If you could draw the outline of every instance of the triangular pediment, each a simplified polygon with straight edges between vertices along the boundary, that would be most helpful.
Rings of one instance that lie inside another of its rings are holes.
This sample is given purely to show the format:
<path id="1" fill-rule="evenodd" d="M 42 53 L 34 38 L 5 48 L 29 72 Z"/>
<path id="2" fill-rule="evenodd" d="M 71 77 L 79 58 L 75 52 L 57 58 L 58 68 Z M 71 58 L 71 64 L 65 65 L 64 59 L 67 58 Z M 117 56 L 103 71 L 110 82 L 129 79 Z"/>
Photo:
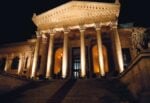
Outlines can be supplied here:
<path id="1" fill-rule="evenodd" d="M 87 24 L 96 23 L 107 22 L 116 20 L 117 17 L 118 19 L 120 9 L 120 5 L 118 5 L 114 3 L 103 3 L 97 2 L 79 1 L 72 1 L 57 7 L 51 10 L 45 12 L 39 15 L 35 16 L 32 17 L 33 21 L 38 28 L 41 29 L 58 28 L 72 26 Z"/>

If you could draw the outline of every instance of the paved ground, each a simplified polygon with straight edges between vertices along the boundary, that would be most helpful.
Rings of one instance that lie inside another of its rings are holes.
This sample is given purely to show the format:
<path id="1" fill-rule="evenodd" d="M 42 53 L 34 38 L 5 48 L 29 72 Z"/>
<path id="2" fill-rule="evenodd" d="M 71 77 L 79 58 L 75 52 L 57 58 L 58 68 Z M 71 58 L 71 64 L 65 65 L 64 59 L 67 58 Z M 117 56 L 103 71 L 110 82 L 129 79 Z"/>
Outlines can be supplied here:
<path id="1" fill-rule="evenodd" d="M 126 90 L 124 86 L 119 83 L 115 81 L 111 81 L 103 79 L 83 79 L 75 80 L 69 79 L 65 80 L 61 80 L 41 81 L 28 81 L 30 82 L 18 80 L 16 78 L 16 82 L 14 79 L 13 86 L 15 87 L 14 88 L 9 90 L 9 91 L 6 90 L 5 93 L 1 94 L 0 97 L 0 101 L 4 101 L 1 103 L 129 103 L 133 100 L 132 99 L 128 91 L 129 90 Z M 4 79 L 0 79 L 1 84 L 0 85 L 0 91 L 2 86 L 3 90 L 4 89 L 7 89 L 7 85 L 9 88 L 12 84 L 9 84 L 11 80 L 11 78 L 7 81 L 5 82 L 7 82 L 6 88 L 3 88 L 4 86 L 1 80 L 3 80 L 3 81 L 8 79 L 6 76 L 5 78 L 1 76 L 0 77 Z M 17 85 L 14 86 L 14 83 L 15 84 Z"/>

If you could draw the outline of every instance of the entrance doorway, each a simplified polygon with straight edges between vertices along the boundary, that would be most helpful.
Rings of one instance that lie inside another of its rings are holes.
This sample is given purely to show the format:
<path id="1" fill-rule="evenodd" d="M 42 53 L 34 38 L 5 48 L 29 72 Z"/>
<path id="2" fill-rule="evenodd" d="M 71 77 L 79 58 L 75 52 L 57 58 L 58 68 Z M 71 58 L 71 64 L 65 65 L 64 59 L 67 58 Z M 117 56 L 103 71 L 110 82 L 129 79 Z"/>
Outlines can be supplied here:
<path id="1" fill-rule="evenodd" d="M 72 76 L 75 80 L 76 79 L 80 78 L 80 63 L 81 65 L 80 58 L 80 48 L 79 47 L 75 47 L 73 48 L 72 49 Z"/>

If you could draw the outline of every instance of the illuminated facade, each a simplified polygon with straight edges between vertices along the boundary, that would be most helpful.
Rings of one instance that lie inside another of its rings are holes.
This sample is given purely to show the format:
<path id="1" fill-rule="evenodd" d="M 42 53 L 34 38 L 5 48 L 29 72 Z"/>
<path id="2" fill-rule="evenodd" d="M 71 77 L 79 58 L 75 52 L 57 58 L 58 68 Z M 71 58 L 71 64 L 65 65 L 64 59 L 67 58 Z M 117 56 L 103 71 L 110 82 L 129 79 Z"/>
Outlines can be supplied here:
<path id="1" fill-rule="evenodd" d="M 124 29 L 118 28 L 118 20 L 120 9 L 120 5 L 117 1 L 114 3 L 102 3 L 98 2 L 78 1 L 71 1 L 67 3 L 48 11 L 43 13 L 39 15 L 34 14 L 32 19 L 37 28 L 36 34 L 37 38 L 29 40 L 25 42 L 7 45 L 2 46 L 0 50 L 0 58 L 1 62 L 0 66 L 1 70 L 12 74 L 16 74 L 30 78 L 42 77 L 50 79 L 51 78 L 65 78 L 69 77 L 78 78 L 87 78 L 108 76 L 112 76 L 123 72 L 126 65 L 124 65 L 133 58 L 135 54 L 132 48 L 131 40 L 128 38 L 132 36 L 132 28 Z M 126 56 L 126 52 L 132 55 L 127 57 Z M 122 52 L 125 51 L 125 53 Z"/>

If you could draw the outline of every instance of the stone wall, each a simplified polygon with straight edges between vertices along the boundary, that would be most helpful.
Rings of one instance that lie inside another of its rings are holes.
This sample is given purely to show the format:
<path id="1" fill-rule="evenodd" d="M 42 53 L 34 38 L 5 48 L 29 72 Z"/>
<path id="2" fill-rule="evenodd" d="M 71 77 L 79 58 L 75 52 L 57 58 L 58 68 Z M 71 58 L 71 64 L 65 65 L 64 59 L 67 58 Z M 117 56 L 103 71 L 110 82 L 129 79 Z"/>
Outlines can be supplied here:
<path id="1" fill-rule="evenodd" d="M 140 100 L 142 100 L 143 101 L 142 99 L 144 98 L 144 100 L 145 101 L 141 103 L 147 103 L 148 100 L 150 103 L 150 99 L 148 98 L 145 97 L 147 96 L 142 97 L 144 93 L 145 94 L 149 96 L 146 97 L 149 97 L 150 95 L 150 50 L 146 50 L 148 51 L 144 51 L 139 54 L 132 62 L 129 66 L 127 70 L 121 74 L 120 79 L 121 82 L 124 83 L 131 92 L 135 98 L 135 99 Z"/>
<path id="2" fill-rule="evenodd" d="M 32 58 L 34 51 L 35 41 L 37 40 L 33 39 L 30 39 L 27 41 L 15 43 L 6 44 L 0 45 L 0 60 L 5 59 L 5 61 L 3 62 L 1 62 L 1 66 L 2 64 L 5 66 L 1 67 L 0 66 L 0 71 L 2 72 L 4 71 L 8 73 L 18 75 L 30 77 L 29 76 L 31 70 L 32 62 Z M 14 67 L 16 68 L 13 68 L 13 64 L 18 65 L 16 66 Z M 15 62 L 14 58 L 15 60 L 17 57 L 17 62 Z"/>

